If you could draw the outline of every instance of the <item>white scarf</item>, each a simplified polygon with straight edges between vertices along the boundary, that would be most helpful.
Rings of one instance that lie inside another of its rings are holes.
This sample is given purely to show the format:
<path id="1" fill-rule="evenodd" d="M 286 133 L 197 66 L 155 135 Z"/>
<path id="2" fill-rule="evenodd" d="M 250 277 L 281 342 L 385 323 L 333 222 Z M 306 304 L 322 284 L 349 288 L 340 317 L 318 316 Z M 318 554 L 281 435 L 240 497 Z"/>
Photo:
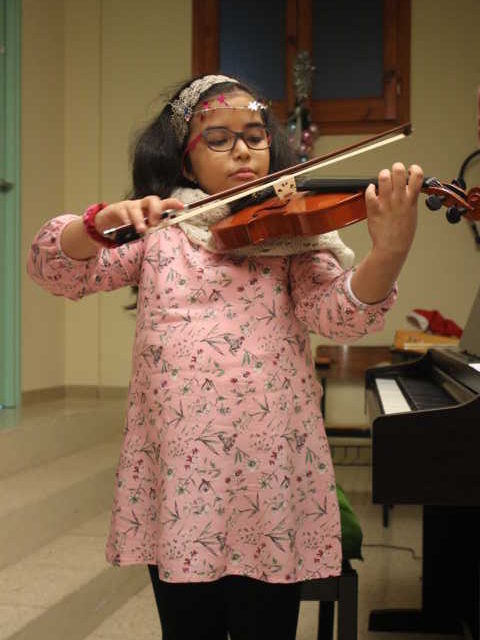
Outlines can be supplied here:
<path id="1" fill-rule="evenodd" d="M 250 245 L 229 250 L 228 253 L 243 256 L 282 256 L 299 254 L 312 251 L 330 251 L 336 258 L 344 270 L 353 266 L 354 252 L 342 242 L 337 231 L 332 231 L 321 235 L 290 237 L 281 237 L 256 245 Z M 200 246 L 213 253 L 227 253 L 216 248 L 213 234 L 209 231 L 209 227 L 229 215 L 228 205 L 223 205 L 198 215 L 187 222 L 183 222 L 178 225 L 193 244 Z M 178 198 L 183 204 L 189 204 L 208 196 L 201 189 L 179 188 L 172 192 L 171 197 Z"/>

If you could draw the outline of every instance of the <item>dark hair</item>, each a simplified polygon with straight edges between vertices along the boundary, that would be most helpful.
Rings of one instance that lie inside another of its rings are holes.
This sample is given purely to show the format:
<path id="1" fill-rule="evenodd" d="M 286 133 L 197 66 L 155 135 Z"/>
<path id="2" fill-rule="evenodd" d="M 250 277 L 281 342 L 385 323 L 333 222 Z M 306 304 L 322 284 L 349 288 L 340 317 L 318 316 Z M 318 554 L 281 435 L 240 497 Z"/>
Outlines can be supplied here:
<path id="1" fill-rule="evenodd" d="M 130 197 L 134 199 L 156 194 L 161 198 L 168 197 L 175 188 L 194 186 L 182 173 L 182 158 L 188 136 L 180 143 L 171 124 L 172 109 L 168 101 L 161 113 L 135 138 L 132 153 L 133 186 Z M 288 144 L 285 132 L 269 108 L 261 113 L 265 123 L 270 132 L 272 140 L 270 151 L 270 173 L 286 168 L 299 161 L 297 156 Z M 265 102 L 257 92 L 244 83 L 224 82 L 212 86 L 199 97 L 199 101 L 221 93 L 227 94 L 240 90 L 245 91 L 257 100 Z M 169 102 L 175 100 L 179 95 L 196 77 L 182 85 L 170 99 Z"/>

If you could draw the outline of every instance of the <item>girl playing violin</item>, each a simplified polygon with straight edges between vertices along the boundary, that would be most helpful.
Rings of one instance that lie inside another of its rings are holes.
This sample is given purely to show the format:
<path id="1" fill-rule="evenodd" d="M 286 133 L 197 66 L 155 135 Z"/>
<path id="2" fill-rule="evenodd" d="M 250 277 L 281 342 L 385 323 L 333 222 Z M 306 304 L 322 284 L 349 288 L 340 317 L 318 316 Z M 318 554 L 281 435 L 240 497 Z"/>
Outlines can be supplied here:
<path id="1" fill-rule="evenodd" d="M 399 163 L 379 173 L 378 190 L 371 184 L 365 194 L 372 248 L 366 257 L 352 269 L 353 255 L 335 232 L 301 239 L 278 238 L 262 245 L 221 253 L 215 247 L 207 225 L 227 214 L 218 209 L 195 220 L 155 230 L 165 211 L 280 170 L 295 162 L 284 135 L 269 109 L 248 86 L 225 76 L 203 76 L 184 85 L 138 138 L 133 159 L 133 194 L 130 200 L 90 206 L 83 216 L 63 215 L 48 221 L 34 238 L 28 261 L 29 276 L 48 291 L 75 300 L 89 294 L 138 284 L 137 324 L 124 439 L 117 475 L 107 558 L 114 565 L 148 564 L 165 640 L 195 638 L 246 640 L 266 637 L 295 640 L 301 581 L 338 575 L 341 570 L 341 533 L 333 469 L 320 410 L 321 390 L 313 372 L 308 336 L 310 330 L 342 343 L 381 329 L 396 295 L 395 282 L 408 253 L 416 228 L 417 200 L 423 177 L 418 165 L 407 170 Z M 101 233 L 120 224 L 133 224 L 141 238 L 119 247 Z"/>

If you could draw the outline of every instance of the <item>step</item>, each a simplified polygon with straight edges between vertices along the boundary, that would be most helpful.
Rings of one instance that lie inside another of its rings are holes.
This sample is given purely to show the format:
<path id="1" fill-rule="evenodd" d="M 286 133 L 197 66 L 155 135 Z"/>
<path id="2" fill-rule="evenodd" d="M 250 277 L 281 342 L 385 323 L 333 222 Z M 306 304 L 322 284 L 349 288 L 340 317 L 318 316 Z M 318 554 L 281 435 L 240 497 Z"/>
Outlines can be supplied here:
<path id="1" fill-rule="evenodd" d="M 0 411 L 0 478 L 4 477 L 92 446 L 121 435 L 123 430 L 125 407 L 125 399 L 65 398 L 27 405 L 15 410 Z"/>
<path id="2" fill-rule="evenodd" d="M 342 437 L 329 437 L 328 439 L 333 463 L 336 469 L 343 466 L 356 466 L 358 467 L 371 466 L 371 438 L 364 438 Z"/>
<path id="3" fill-rule="evenodd" d="M 116 611 L 109 616 L 91 633 L 84 640 L 124 640 L 128 639 L 143 640 L 162 640 L 161 628 L 152 588 L 150 583 L 132 597 Z"/>
<path id="4" fill-rule="evenodd" d="M 147 568 L 140 566 L 118 568 L 110 566 L 105 559 L 105 544 L 110 515 L 110 509 L 61 536 L 27 556 L 0 571 L 0 640 L 80 640 L 96 629 L 110 615 L 147 585 L 149 581 Z"/>
<path id="5" fill-rule="evenodd" d="M 111 507 L 112 501 L 115 472 L 120 452 L 120 437 L 113 440 L 43 464 L 0 479 L 0 568 L 15 562 L 56 537 L 60 534 Z"/>

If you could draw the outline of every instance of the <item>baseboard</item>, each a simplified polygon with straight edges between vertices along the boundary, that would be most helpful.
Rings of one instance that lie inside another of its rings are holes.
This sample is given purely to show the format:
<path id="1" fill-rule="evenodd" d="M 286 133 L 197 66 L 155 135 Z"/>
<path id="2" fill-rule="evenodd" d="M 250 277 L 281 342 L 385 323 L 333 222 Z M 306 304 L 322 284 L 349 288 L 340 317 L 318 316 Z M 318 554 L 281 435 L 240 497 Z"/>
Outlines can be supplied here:
<path id="1" fill-rule="evenodd" d="M 66 397 L 71 398 L 110 398 L 114 399 L 119 398 L 126 398 L 128 393 L 128 387 L 105 386 L 87 385 L 69 385 L 65 387 L 66 391 Z"/>
<path id="2" fill-rule="evenodd" d="M 90 399 L 106 398 L 107 399 L 126 398 L 128 393 L 128 387 L 103 386 L 89 385 L 67 385 L 63 386 L 53 387 L 30 390 L 22 392 L 22 404 L 27 405 L 67 398 Z"/>
<path id="3" fill-rule="evenodd" d="M 35 404 L 39 402 L 56 400 L 66 397 L 66 390 L 65 386 L 60 386 L 56 387 L 53 387 L 23 391 L 21 397 L 22 405 L 26 405 Z"/>

